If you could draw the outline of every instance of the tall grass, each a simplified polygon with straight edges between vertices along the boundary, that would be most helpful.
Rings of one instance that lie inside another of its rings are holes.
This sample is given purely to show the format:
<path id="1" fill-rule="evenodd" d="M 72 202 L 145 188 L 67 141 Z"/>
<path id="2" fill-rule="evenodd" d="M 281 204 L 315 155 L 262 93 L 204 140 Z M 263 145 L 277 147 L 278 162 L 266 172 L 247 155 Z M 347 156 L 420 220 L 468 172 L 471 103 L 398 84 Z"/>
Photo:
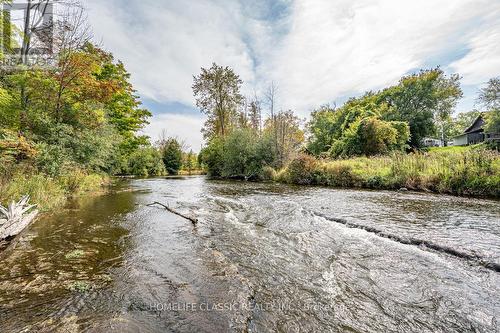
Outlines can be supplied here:
<path id="1" fill-rule="evenodd" d="M 0 175 L 0 202 L 4 204 L 18 200 L 25 195 L 29 195 L 33 203 L 37 204 L 40 209 L 45 211 L 55 208 L 64 204 L 69 197 L 77 196 L 85 193 L 98 191 L 105 185 L 109 183 L 109 178 L 105 176 L 97 174 L 90 174 L 78 169 L 68 170 L 64 174 L 57 177 L 50 177 L 42 173 L 38 173 L 31 168 L 24 166 Z"/>
<path id="2" fill-rule="evenodd" d="M 340 187 L 354 187 L 384 189 L 397 189 L 402 188 L 460 195 L 500 197 L 500 153 L 485 149 L 470 149 L 468 150 L 439 150 L 423 153 L 401 154 L 369 158 L 361 157 L 344 160 L 317 160 L 312 157 L 304 155 L 299 156 L 284 169 L 277 173 L 275 180 L 288 183 L 299 184 L 310 184 Z"/>

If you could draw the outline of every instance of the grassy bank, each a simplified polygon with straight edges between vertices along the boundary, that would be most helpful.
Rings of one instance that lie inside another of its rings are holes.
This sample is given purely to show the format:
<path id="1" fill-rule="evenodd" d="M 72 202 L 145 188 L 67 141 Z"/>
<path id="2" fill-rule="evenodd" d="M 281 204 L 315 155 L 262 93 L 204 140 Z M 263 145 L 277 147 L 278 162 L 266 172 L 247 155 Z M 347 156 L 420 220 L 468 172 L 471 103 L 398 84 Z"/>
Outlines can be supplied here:
<path id="1" fill-rule="evenodd" d="M 276 173 L 268 172 L 274 180 L 291 184 L 318 185 L 349 188 L 392 189 L 407 188 L 413 190 L 419 190 L 458 195 L 493 197 L 500 197 L 500 153 L 482 148 L 474 149 L 434 149 L 428 152 L 408 154 L 395 154 L 387 156 L 368 158 L 364 157 L 342 160 L 318 160 L 308 155 L 301 155 L 295 159 L 284 169 Z"/>
<path id="2" fill-rule="evenodd" d="M 65 172 L 64 174 L 56 177 L 50 177 L 45 174 L 37 172 L 27 167 L 25 168 L 18 168 L 17 170 L 6 173 L 0 176 L 0 202 L 5 205 L 12 201 L 18 200 L 25 195 L 30 195 L 32 203 L 37 204 L 42 211 L 47 211 L 63 205 L 69 198 L 89 193 L 99 192 L 103 190 L 105 186 L 110 184 L 110 178 L 104 175 L 88 173 L 78 169 Z"/>

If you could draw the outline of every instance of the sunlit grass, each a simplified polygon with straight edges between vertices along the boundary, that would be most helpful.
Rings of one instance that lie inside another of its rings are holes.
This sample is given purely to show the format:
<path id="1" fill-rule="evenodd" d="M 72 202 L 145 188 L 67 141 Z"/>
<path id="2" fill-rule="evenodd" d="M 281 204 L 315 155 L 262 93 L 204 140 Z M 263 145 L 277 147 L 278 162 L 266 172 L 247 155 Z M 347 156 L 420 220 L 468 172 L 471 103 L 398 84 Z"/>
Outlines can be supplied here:
<path id="1" fill-rule="evenodd" d="M 276 180 L 289 183 L 325 185 L 339 187 L 357 187 L 381 189 L 397 189 L 402 188 L 460 195 L 470 195 L 500 197 L 500 153 L 479 147 L 474 147 L 466 149 L 457 149 L 434 150 L 430 152 L 406 154 L 396 154 L 371 158 L 361 157 L 343 160 L 316 160 L 311 157 L 302 156 L 295 161 L 289 164 L 287 168 L 277 173 Z"/>

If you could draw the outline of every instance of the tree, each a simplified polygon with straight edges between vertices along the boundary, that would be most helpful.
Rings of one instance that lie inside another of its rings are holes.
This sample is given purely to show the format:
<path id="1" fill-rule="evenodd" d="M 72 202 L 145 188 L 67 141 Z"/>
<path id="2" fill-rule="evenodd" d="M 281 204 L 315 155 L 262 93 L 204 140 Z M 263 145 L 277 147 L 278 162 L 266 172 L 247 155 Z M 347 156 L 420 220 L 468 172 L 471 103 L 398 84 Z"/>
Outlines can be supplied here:
<path id="1" fill-rule="evenodd" d="M 187 171 L 190 175 L 192 172 L 197 166 L 196 167 L 197 161 L 197 157 L 193 150 L 191 150 L 187 153 L 183 153 L 183 164 L 182 168 Z"/>
<path id="2" fill-rule="evenodd" d="M 171 175 L 177 175 L 182 166 L 182 147 L 178 140 L 174 138 L 169 138 L 161 149 L 162 149 L 162 156 L 163 162 L 165 166 L 166 171 Z"/>
<path id="3" fill-rule="evenodd" d="M 196 104 L 199 109 L 208 116 L 203 132 L 206 139 L 210 140 L 216 137 L 226 137 L 236 125 L 237 121 L 237 115 L 238 109 L 242 106 L 244 99 L 240 92 L 242 81 L 236 73 L 230 67 L 223 67 L 214 63 L 210 69 L 201 68 L 201 74 L 194 77 L 193 92 L 196 99 Z"/>
<path id="4" fill-rule="evenodd" d="M 281 111 L 274 116 L 274 118 L 267 118 L 264 131 L 274 139 L 275 147 L 278 157 L 276 164 L 277 167 L 281 167 L 290 159 L 291 155 L 299 149 L 305 138 L 304 132 L 300 128 L 300 119 L 294 115 L 293 111 L 290 110 L 285 112 Z"/>
<path id="5" fill-rule="evenodd" d="M 500 109 L 500 77 L 496 77 L 489 80 L 487 86 L 481 89 L 479 95 L 478 100 L 479 104 L 480 104 L 489 110 Z"/>
<path id="6" fill-rule="evenodd" d="M 249 124 L 250 126 L 255 132 L 260 134 L 260 133 L 262 129 L 262 116 L 261 103 L 257 97 L 256 94 L 255 96 L 250 102 L 248 106 L 248 112 Z"/>
<path id="7" fill-rule="evenodd" d="M 498 135 L 500 132 L 500 77 L 496 77 L 489 80 L 487 86 L 481 89 L 479 95 L 478 102 L 489 111 L 484 113 L 485 122 L 485 127 L 484 129 L 485 133 Z M 497 150 L 500 146 L 500 143 L 497 139 L 491 142 L 492 145 L 497 147 Z"/>
<path id="8" fill-rule="evenodd" d="M 337 134 L 340 134 L 340 128 L 336 119 L 338 114 L 335 107 L 331 107 L 327 104 L 312 112 L 310 121 L 307 125 L 308 130 L 311 135 L 307 145 L 307 150 L 314 155 L 318 156 L 325 152 L 329 151 L 332 146 Z"/>
<path id="9" fill-rule="evenodd" d="M 422 71 L 419 73 L 403 77 L 398 85 L 386 89 L 379 94 L 380 100 L 388 104 L 391 112 L 384 115 L 384 120 L 395 121 L 405 121 L 409 123 L 411 135 L 410 145 L 415 148 L 421 147 L 423 143 L 423 138 L 435 135 L 438 131 L 435 124 L 435 119 L 439 123 L 445 121 L 463 94 L 460 85 L 460 77 L 456 74 L 450 75 L 448 78 L 440 68 L 435 69 Z"/>
<path id="10" fill-rule="evenodd" d="M 375 117 L 369 117 L 360 119 L 347 130 L 341 144 L 342 150 L 337 153 L 345 156 L 360 155 L 372 156 L 382 154 L 396 150 L 402 151 L 406 146 L 410 133 L 407 123 L 401 122 L 387 122 Z"/>

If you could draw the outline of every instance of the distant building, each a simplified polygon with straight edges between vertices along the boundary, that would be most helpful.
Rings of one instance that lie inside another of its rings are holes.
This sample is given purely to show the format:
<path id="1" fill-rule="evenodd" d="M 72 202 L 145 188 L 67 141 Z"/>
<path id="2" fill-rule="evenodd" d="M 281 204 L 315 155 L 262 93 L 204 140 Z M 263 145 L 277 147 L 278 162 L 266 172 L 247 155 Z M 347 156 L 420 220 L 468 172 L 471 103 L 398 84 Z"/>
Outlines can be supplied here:
<path id="1" fill-rule="evenodd" d="M 443 147 L 444 145 L 442 140 L 433 138 L 424 138 L 423 141 L 423 146 L 426 147 Z"/>
<path id="2" fill-rule="evenodd" d="M 480 143 L 487 141 L 500 141 L 500 133 L 485 133 L 484 130 L 485 121 L 483 115 L 479 115 L 469 128 L 465 129 L 464 133 L 458 136 L 453 139 L 453 146 L 463 146 L 472 145 Z"/>

